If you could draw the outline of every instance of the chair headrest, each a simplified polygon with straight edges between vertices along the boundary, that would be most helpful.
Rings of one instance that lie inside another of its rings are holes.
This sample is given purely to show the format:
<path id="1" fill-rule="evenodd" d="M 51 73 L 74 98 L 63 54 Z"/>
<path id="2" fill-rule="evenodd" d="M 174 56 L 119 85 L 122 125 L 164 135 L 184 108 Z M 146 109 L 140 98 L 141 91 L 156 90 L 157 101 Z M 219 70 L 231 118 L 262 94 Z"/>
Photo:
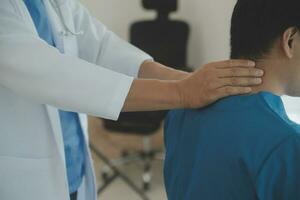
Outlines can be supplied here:
<path id="1" fill-rule="evenodd" d="M 156 10 L 159 12 L 170 12 L 177 11 L 177 0 L 142 0 L 143 6 L 145 9 L 149 9 Z"/>

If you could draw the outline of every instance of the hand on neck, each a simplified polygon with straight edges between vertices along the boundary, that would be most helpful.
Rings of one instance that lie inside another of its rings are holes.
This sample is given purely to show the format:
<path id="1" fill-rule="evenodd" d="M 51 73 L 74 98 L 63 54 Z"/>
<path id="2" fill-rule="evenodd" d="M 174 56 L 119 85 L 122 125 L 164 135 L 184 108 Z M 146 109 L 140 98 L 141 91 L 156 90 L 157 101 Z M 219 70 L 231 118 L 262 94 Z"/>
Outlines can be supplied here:
<path id="1" fill-rule="evenodd" d="M 282 72 L 284 68 L 283 64 L 280 59 L 276 59 L 268 58 L 267 59 L 259 60 L 256 63 L 256 67 L 261 69 L 265 71 L 264 72 L 263 82 L 260 86 L 253 87 L 253 92 L 251 93 L 256 93 L 264 91 L 273 93 L 279 96 L 286 94 L 285 90 L 286 86 L 286 82 L 284 76 Z"/>

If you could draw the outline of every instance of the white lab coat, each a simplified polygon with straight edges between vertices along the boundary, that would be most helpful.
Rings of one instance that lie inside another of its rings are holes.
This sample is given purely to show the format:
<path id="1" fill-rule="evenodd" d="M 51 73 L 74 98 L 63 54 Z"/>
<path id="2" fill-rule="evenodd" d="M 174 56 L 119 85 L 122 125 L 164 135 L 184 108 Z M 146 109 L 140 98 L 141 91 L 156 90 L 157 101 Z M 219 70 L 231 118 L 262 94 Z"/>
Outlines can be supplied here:
<path id="1" fill-rule="evenodd" d="M 120 39 L 99 22 L 90 16 L 87 10 L 75 0 L 44 0 L 53 30 L 56 46 L 60 51 L 48 45 L 39 38 L 31 18 L 22 0 L 1 0 L 0 5 L 0 200 L 69 200 L 69 195 L 66 172 L 63 141 L 57 108 L 89 114 L 109 119 L 117 120 L 133 80 L 137 76 L 139 67 L 143 62 L 151 57 Z M 86 175 L 79 191 L 79 200 L 96 200 L 95 178 L 88 143 L 88 136 L 85 130 Z M 82 118 L 83 125 L 86 129 L 86 119 Z"/>

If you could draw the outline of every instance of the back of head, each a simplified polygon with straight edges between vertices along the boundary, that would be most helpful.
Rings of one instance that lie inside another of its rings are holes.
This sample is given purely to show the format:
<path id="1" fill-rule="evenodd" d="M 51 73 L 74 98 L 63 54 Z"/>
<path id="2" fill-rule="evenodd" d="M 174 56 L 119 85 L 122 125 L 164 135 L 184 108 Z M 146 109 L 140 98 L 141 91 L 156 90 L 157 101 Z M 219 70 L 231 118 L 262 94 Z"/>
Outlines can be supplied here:
<path id="1" fill-rule="evenodd" d="M 252 59 L 253 60 L 262 59 L 272 48 L 276 40 L 282 36 L 282 35 L 288 28 L 293 27 L 300 28 L 300 0 L 238 0 L 233 13 L 231 25 L 231 58 L 235 59 L 240 58 Z"/>

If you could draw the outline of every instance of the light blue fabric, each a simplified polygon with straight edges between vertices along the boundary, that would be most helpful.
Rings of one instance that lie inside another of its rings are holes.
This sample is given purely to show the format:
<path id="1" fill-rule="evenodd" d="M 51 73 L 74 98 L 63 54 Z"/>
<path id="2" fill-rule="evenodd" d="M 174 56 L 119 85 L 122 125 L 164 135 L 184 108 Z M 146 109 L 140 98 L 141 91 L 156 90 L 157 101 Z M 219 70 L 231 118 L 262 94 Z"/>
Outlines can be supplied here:
<path id="1" fill-rule="evenodd" d="M 70 193 L 76 192 L 80 186 L 84 175 L 84 157 L 85 159 L 84 150 L 84 142 L 82 128 L 81 128 L 78 114 L 73 112 L 66 112 L 60 110 L 59 112 L 60 116 L 63 134 L 65 152 L 67 171 L 69 187 Z"/>
<path id="2" fill-rule="evenodd" d="M 70 193 L 76 192 L 81 184 L 84 174 L 84 141 L 82 129 L 80 125 L 78 113 L 71 112 L 59 111 L 62 128 L 64 143 L 66 161 L 68 181 Z M 43 1 L 44 0 L 24 0 L 25 3 L 30 13 L 36 27 L 38 31 L 40 37 L 44 40 L 50 45 L 55 46 L 52 32 L 51 28 Z"/>
<path id="3" fill-rule="evenodd" d="M 166 188 L 169 200 L 253 200 L 257 199 L 264 200 L 300 200 L 300 127 L 288 119 L 281 98 L 268 92 L 262 92 L 257 94 L 246 96 L 237 96 L 224 99 L 204 109 L 196 110 L 176 110 L 170 112 L 166 121 L 165 130 L 166 159 L 164 172 Z"/>

